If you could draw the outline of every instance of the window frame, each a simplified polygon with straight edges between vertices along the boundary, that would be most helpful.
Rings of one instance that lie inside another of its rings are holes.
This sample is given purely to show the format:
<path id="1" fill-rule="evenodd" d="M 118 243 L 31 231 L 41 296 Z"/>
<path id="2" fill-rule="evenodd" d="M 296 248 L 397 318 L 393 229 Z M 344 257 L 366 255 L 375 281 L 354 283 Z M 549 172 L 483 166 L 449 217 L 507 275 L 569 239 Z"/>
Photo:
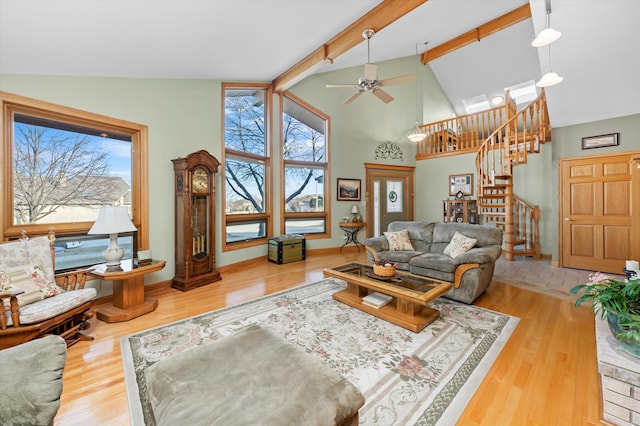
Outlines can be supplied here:
<path id="1" fill-rule="evenodd" d="M 1 147 L 3 155 L 0 161 L 0 167 L 2 195 L 0 199 L 0 241 L 19 237 L 24 230 L 29 235 L 45 235 L 51 227 L 58 236 L 78 234 L 86 234 L 94 223 L 90 221 L 13 225 L 13 144 L 14 114 L 40 117 L 55 121 L 129 135 L 131 139 L 132 149 L 132 173 L 131 180 L 132 208 L 132 220 L 138 231 L 138 249 L 148 249 L 149 240 L 148 207 L 148 126 L 35 99 L 0 91 L 0 105 L 2 112 Z"/>
<path id="2" fill-rule="evenodd" d="M 221 86 L 221 126 L 222 156 L 221 164 L 225 165 L 227 156 L 237 158 L 243 158 L 252 162 L 258 161 L 263 163 L 265 168 L 264 185 L 264 213 L 238 214 L 226 214 L 226 167 L 222 166 L 221 192 L 223 196 L 221 197 L 222 225 L 221 233 L 222 237 L 222 252 L 229 251 L 262 245 L 267 243 L 269 238 L 273 235 L 273 208 L 272 171 L 271 154 L 273 150 L 271 133 L 273 112 L 273 92 L 271 84 L 257 83 L 223 82 Z M 245 90 L 249 89 L 264 90 L 265 94 L 265 156 L 257 155 L 253 153 L 240 151 L 227 148 L 225 137 L 226 122 L 225 118 L 226 89 L 234 89 Z M 262 222 L 266 224 L 264 237 L 247 240 L 227 242 L 227 226 L 235 223 Z"/>
<path id="3" fill-rule="evenodd" d="M 325 131 L 324 135 L 325 151 L 325 162 L 319 162 L 292 160 L 285 159 L 283 154 L 280 157 L 280 170 L 282 171 L 280 179 L 281 195 L 280 208 L 282 212 L 280 224 L 281 229 L 285 232 L 287 220 L 298 220 L 322 218 L 325 221 L 324 232 L 320 233 L 312 233 L 304 234 L 307 239 L 331 238 L 331 188 L 330 165 L 330 116 L 324 113 L 288 91 L 284 91 L 280 97 L 280 146 L 282 151 L 284 147 L 284 103 L 286 98 L 290 101 L 295 103 L 321 118 L 325 121 Z M 324 211 L 320 212 L 286 212 L 286 205 L 285 175 L 284 170 L 288 167 L 324 168 L 323 201 Z"/>

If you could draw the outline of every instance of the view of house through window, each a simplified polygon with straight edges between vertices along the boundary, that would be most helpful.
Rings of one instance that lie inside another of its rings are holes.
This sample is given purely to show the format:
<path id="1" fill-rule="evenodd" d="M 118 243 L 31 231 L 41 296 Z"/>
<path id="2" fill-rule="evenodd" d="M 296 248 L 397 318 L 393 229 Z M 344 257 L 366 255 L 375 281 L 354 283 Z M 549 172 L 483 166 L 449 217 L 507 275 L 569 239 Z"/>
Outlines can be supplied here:
<path id="1" fill-rule="evenodd" d="M 119 236 L 119 243 L 130 258 L 137 249 L 148 244 L 147 236 L 148 224 L 141 224 L 146 211 L 146 197 L 141 196 L 140 177 L 147 172 L 147 165 L 141 162 L 146 156 L 146 126 L 140 125 L 13 95 L 2 93 L 4 124 L 10 131 L 4 141 L 4 152 L 11 154 L 12 160 L 2 163 L 2 194 L 4 202 L 12 207 L 2 217 L 2 233 L 5 239 L 18 238 L 23 230 L 30 236 L 46 234 L 51 226 L 55 232 L 56 271 L 87 266 L 104 262 L 103 252 L 108 245 L 108 236 L 86 234 L 97 217 L 100 206 L 110 205 L 125 206 L 139 231 Z M 138 247 L 141 231 L 145 239 Z"/>
<path id="2" fill-rule="evenodd" d="M 224 129 L 225 157 L 224 182 L 225 200 L 224 198 L 226 244 L 246 242 L 256 242 L 267 237 L 270 220 L 269 179 L 270 170 L 268 138 L 268 100 L 272 94 L 267 86 L 252 87 L 244 85 L 236 87 L 224 85 Z"/>
<path id="3" fill-rule="evenodd" d="M 101 205 L 123 205 L 131 209 L 131 137 L 37 117 L 17 113 L 14 117 L 13 138 L 13 225 L 95 221 Z M 80 234 L 75 236 L 59 237 L 56 242 L 56 269 L 65 269 L 99 263 L 103 261 L 102 251 L 108 246 L 108 238 L 100 238 Z M 121 237 L 123 246 L 128 246 L 131 253 L 132 235 Z"/>
<path id="4" fill-rule="evenodd" d="M 325 179 L 328 169 L 326 132 L 328 117 L 315 110 L 290 94 L 285 94 L 283 101 L 282 127 L 283 139 L 283 158 L 284 218 L 284 229 L 286 233 L 317 234 L 327 233 L 328 209 L 324 201 L 328 199 L 328 189 L 325 185 Z"/>

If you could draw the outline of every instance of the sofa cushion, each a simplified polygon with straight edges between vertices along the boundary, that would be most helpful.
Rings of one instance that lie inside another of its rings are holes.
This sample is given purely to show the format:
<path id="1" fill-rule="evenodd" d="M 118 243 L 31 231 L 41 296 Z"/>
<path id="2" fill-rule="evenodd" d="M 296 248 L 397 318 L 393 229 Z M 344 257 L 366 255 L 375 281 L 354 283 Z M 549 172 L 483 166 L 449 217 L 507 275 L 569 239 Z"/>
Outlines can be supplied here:
<path id="1" fill-rule="evenodd" d="M 433 230 L 434 230 L 435 223 L 424 222 L 420 221 L 397 221 L 389 224 L 388 231 L 395 232 L 403 230 L 407 231 L 409 235 L 409 239 L 412 245 L 414 250 L 421 252 L 429 252 L 431 248 Z"/>
<path id="2" fill-rule="evenodd" d="M 389 245 L 389 250 L 394 251 L 400 251 L 409 250 L 413 251 L 414 249 L 409 239 L 408 231 L 406 229 L 401 231 L 393 232 L 383 232 L 388 241 Z"/>
<path id="3" fill-rule="evenodd" d="M 441 272 L 453 274 L 458 266 L 454 259 L 447 255 L 436 253 L 425 253 L 412 259 L 411 258 L 410 267 L 417 267 Z"/>
<path id="4" fill-rule="evenodd" d="M 445 248 L 443 253 L 450 256 L 455 259 L 458 256 L 468 251 L 476 244 L 477 240 L 466 236 L 456 231 L 449 244 Z"/>
<path id="5" fill-rule="evenodd" d="M 92 300 L 96 297 L 97 293 L 95 288 L 86 288 L 84 289 L 67 291 L 54 297 L 47 298 L 27 305 L 20 308 L 20 323 L 24 325 L 36 323 L 56 316 Z M 8 325 L 12 325 L 12 321 L 10 316 L 10 312 L 6 310 Z"/>
<path id="6" fill-rule="evenodd" d="M 62 376 L 66 361 L 67 349 L 65 340 L 59 336 L 50 335 L 45 337 L 12 347 L 0 351 L 0 364 L 2 368 L 2 386 L 0 386 L 0 419 L 2 424 L 23 425 L 51 425 L 60 405 L 60 397 L 63 386 Z"/>

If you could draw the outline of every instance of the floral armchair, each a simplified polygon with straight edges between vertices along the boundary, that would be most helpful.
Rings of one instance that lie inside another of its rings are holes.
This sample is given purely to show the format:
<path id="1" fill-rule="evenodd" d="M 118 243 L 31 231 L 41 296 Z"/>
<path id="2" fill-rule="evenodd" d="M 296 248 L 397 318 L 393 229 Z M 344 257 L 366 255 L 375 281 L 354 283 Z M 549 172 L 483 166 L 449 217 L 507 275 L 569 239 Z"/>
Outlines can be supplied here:
<path id="1" fill-rule="evenodd" d="M 50 334 L 57 334 L 64 338 L 69 346 L 80 340 L 92 340 L 92 337 L 83 335 L 80 331 L 88 329 L 90 325 L 88 321 L 94 314 L 90 310 L 97 291 L 93 288 L 85 288 L 86 271 L 78 271 L 55 275 L 53 267 L 54 263 L 54 246 L 55 236 L 52 229 L 48 236 L 29 238 L 24 235 L 21 239 L 0 244 L 0 349 L 9 347 Z"/>

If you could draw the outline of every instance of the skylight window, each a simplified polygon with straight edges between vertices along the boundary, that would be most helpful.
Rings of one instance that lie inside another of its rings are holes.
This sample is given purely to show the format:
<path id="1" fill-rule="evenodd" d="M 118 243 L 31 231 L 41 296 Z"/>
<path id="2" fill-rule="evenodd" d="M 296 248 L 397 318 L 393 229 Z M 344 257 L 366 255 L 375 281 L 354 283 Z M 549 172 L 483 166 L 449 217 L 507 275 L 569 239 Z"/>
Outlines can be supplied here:
<path id="1" fill-rule="evenodd" d="M 463 105 L 467 114 L 472 114 L 490 109 L 491 107 L 488 100 L 486 95 L 482 94 L 474 97 L 462 100 Z"/>
<path id="2" fill-rule="evenodd" d="M 535 84 L 535 80 L 529 80 L 529 81 L 521 83 L 508 87 L 509 93 L 516 103 L 518 105 L 529 102 L 533 100 L 537 97 L 537 92 Z"/>

